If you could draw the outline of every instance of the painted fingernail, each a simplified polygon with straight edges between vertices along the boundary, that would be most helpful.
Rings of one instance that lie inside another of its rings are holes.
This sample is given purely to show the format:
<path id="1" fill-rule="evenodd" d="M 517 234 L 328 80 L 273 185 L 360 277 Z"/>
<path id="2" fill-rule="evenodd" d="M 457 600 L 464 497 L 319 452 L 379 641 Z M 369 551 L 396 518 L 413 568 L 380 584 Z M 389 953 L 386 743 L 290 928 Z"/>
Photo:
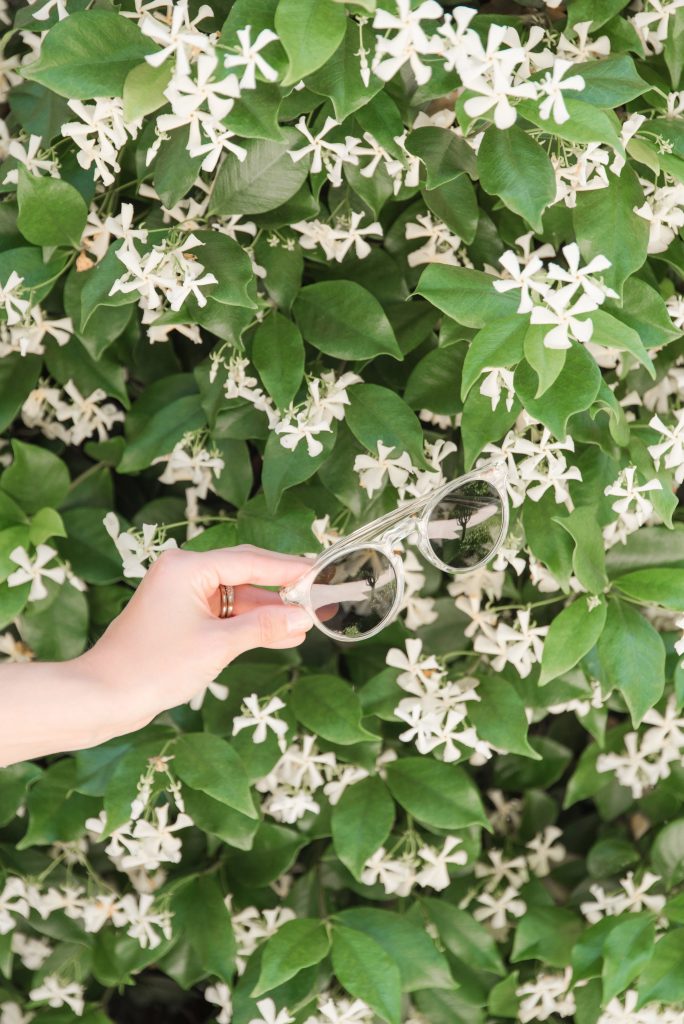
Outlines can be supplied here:
<path id="1" fill-rule="evenodd" d="M 288 633 L 299 633 L 312 627 L 312 620 L 308 613 L 303 608 L 288 608 L 286 617 Z"/>

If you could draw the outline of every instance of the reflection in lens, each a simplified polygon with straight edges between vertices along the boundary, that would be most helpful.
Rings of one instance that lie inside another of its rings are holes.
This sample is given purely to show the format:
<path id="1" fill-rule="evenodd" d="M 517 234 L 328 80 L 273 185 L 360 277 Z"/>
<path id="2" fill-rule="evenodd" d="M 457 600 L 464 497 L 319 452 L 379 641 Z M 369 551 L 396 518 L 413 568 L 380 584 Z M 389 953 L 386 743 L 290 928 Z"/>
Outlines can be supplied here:
<path id="1" fill-rule="evenodd" d="M 389 615 L 396 596 L 397 587 L 394 569 L 385 555 L 373 548 L 364 548 L 343 555 L 323 568 L 318 574 L 311 588 L 311 602 L 319 620 L 330 631 L 349 638 L 364 636 Z"/>
<path id="2" fill-rule="evenodd" d="M 427 526 L 429 541 L 436 556 L 444 563 L 456 569 L 467 568 L 488 560 L 499 538 L 503 527 L 502 499 L 496 489 L 486 481 L 475 480 L 455 488 L 441 499 L 431 514 Z"/>

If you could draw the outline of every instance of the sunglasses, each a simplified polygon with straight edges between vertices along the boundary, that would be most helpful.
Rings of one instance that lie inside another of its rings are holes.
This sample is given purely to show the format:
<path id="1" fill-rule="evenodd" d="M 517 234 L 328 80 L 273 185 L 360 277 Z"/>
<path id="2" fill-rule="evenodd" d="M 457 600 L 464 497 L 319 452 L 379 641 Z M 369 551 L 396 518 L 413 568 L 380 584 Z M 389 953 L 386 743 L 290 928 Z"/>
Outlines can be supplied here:
<path id="1" fill-rule="evenodd" d="M 500 547 L 506 535 L 509 518 L 505 462 L 495 462 L 449 482 L 361 527 L 347 537 L 341 538 L 322 553 L 302 577 L 279 591 L 283 602 L 304 607 L 320 631 L 337 641 L 352 642 L 375 635 L 395 619 L 401 607 L 404 593 L 404 565 L 395 549 L 398 542 L 415 534 L 418 548 L 427 560 L 444 572 L 456 574 L 472 571 L 486 564 Z"/>

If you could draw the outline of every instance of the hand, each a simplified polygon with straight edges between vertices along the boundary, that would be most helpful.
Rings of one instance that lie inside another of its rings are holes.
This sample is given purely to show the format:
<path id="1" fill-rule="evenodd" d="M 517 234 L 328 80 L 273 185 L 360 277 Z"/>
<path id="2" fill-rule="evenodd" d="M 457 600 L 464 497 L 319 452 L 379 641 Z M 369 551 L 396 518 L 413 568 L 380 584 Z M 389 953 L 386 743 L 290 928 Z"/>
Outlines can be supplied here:
<path id="1" fill-rule="evenodd" d="M 106 683 L 113 697 L 129 701 L 138 728 L 163 710 L 185 703 L 210 683 L 229 662 L 246 651 L 258 647 L 278 649 L 300 645 L 313 621 L 304 609 L 283 604 L 279 594 L 259 587 L 288 585 L 304 574 L 312 562 L 307 558 L 271 552 L 248 544 L 200 553 L 175 549 L 164 551 L 152 565 L 123 611 L 109 626 L 95 645 L 78 659 L 86 673 Z M 220 583 L 235 586 L 234 614 L 228 619 L 218 619 Z"/>

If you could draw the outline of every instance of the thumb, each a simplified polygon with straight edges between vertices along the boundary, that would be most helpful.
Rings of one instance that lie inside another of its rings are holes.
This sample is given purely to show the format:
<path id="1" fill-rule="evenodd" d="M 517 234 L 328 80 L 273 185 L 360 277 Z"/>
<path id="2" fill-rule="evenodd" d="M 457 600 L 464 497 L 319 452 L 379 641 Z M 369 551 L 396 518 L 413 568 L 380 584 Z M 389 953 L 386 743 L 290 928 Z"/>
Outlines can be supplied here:
<path id="1" fill-rule="evenodd" d="M 306 631 L 314 624 L 311 616 L 303 609 L 298 607 L 273 604 L 260 606 L 226 620 L 213 619 L 209 625 L 219 646 L 222 650 L 226 664 L 240 654 L 258 647 L 272 648 L 283 647 L 289 640 L 293 646 L 304 640 Z"/>

